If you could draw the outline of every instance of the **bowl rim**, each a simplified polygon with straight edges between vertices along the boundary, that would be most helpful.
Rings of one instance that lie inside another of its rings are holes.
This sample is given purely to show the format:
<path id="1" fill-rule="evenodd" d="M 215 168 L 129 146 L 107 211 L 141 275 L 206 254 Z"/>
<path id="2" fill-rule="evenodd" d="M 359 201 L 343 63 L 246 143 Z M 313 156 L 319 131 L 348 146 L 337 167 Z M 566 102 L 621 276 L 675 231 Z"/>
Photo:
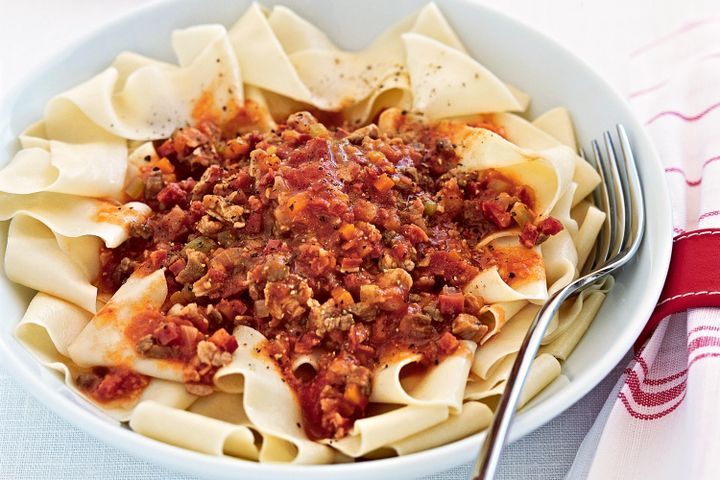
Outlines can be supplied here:
<path id="1" fill-rule="evenodd" d="M 385 469 L 401 472 L 403 468 L 410 467 L 422 457 L 423 463 L 438 465 L 438 470 L 457 464 L 457 460 L 447 461 L 464 452 L 472 453 L 484 436 L 484 432 L 479 432 L 457 441 L 414 453 L 385 459 L 345 464 L 302 465 L 262 463 L 224 456 L 213 456 L 178 447 L 149 438 L 107 421 L 76 404 L 44 381 L 44 376 L 36 374 L 29 365 L 12 354 L 4 335 L 0 333 L 0 357 L 7 371 L 26 391 L 59 416 L 102 442 L 157 465 L 161 465 L 174 471 L 203 475 L 235 475 L 242 470 L 249 474 L 263 474 L 273 477 L 291 474 L 300 479 L 329 478 L 333 475 L 349 475 L 353 477 Z M 584 396 L 604 378 L 630 349 L 644 325 L 639 322 L 633 328 L 627 330 L 604 355 L 614 361 L 598 362 L 560 391 L 550 396 L 531 408 L 532 418 L 519 413 L 510 434 L 510 442 L 518 440 L 561 414 Z M 642 142 L 650 155 L 641 162 L 652 169 L 663 170 L 660 158 L 642 123 L 638 121 L 626 98 L 591 65 L 556 40 L 523 21 L 489 6 L 472 0 L 454 0 L 466 9 L 477 9 L 479 14 L 499 17 L 513 28 L 527 31 L 578 63 L 591 76 L 604 85 L 635 125 L 629 126 L 635 143 Z M 45 71 L 56 68 L 72 56 L 75 51 L 113 27 L 143 16 L 149 12 L 183 2 L 187 0 L 156 0 L 135 8 L 124 14 L 98 25 L 22 76 L 0 100 L 0 131 L 7 129 L 12 115 L 12 107 L 29 82 Z M 663 182 L 656 186 L 659 191 L 654 215 L 648 215 L 648 220 L 660 223 L 659 231 L 666 230 L 667 235 L 650 239 L 645 235 L 641 249 L 647 248 L 647 242 L 653 242 L 656 255 L 654 259 L 662 278 L 651 279 L 647 286 L 652 293 L 644 295 L 636 312 L 649 318 L 660 295 L 669 266 L 673 235 L 669 191 L 667 184 Z M 472 456 L 465 455 L 469 461 Z"/>

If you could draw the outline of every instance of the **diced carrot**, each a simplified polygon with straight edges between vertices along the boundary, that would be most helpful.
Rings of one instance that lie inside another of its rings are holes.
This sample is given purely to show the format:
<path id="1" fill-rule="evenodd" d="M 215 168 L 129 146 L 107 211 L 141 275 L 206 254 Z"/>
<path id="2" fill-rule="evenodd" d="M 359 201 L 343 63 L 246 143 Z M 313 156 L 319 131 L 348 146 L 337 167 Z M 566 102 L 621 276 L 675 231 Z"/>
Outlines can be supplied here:
<path id="1" fill-rule="evenodd" d="M 302 211 L 307 207 L 308 201 L 307 197 L 304 193 L 300 193 L 295 195 L 289 199 L 288 204 L 288 208 L 293 214 L 297 214 Z"/>
<path id="2" fill-rule="evenodd" d="M 383 193 L 388 191 L 395 185 L 393 180 L 386 174 L 382 174 L 373 184 L 378 191 Z"/>
<path id="3" fill-rule="evenodd" d="M 353 224 L 345 223 L 340 227 L 338 231 L 342 237 L 346 240 L 350 240 L 355 237 L 355 233 L 357 229 Z"/>
<path id="4" fill-rule="evenodd" d="M 233 336 L 227 333 L 227 332 L 223 327 L 215 332 L 208 340 L 213 343 L 220 348 L 232 354 L 238 347 L 237 339 Z"/>
<path id="5" fill-rule="evenodd" d="M 385 156 L 382 152 L 374 150 L 369 152 L 366 155 L 368 159 L 369 160 L 374 163 L 377 163 L 386 160 Z"/>
<path id="6" fill-rule="evenodd" d="M 376 285 L 369 284 L 365 285 L 361 285 L 360 290 L 360 298 L 362 302 L 375 303 L 379 300 L 382 294 L 381 289 Z"/>
<path id="7" fill-rule="evenodd" d="M 153 166 L 159 168 L 161 172 L 165 174 L 169 174 L 174 172 L 174 167 L 166 157 L 164 157 L 155 162 Z"/>
<path id="8" fill-rule="evenodd" d="M 362 402 L 363 396 L 362 397 L 358 384 L 351 383 L 346 386 L 344 394 L 344 398 L 348 401 L 356 405 L 358 405 Z"/>
<path id="9" fill-rule="evenodd" d="M 342 309 L 354 304 L 354 300 L 350 292 L 342 287 L 337 287 L 332 290 L 331 294 L 337 305 Z"/>

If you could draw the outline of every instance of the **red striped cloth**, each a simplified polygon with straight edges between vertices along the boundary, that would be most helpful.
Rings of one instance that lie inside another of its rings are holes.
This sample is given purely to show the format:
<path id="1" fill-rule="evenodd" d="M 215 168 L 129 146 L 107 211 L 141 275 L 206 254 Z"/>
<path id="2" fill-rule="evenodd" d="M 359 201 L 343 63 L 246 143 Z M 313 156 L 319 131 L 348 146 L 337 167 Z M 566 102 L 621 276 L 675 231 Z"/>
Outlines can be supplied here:
<path id="1" fill-rule="evenodd" d="M 630 363 L 580 449 L 567 479 L 720 479 L 720 308 L 698 308 L 663 319 L 649 340 Z M 631 102 L 653 138 L 664 163 L 673 201 L 674 228 L 680 239 L 684 233 L 702 228 L 720 228 L 720 76 L 720 18 L 707 18 L 692 22 L 631 53 Z M 715 256 L 720 252 L 706 252 Z"/>

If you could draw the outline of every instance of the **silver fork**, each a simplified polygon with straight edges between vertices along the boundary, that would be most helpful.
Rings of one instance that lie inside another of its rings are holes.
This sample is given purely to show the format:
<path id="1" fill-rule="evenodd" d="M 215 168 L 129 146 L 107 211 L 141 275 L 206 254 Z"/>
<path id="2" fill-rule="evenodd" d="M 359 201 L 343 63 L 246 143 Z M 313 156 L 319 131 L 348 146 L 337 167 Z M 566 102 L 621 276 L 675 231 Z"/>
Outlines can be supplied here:
<path id="1" fill-rule="evenodd" d="M 551 296 L 535 317 L 521 345 L 496 411 L 493 422 L 487 432 L 472 475 L 473 480 L 491 480 L 494 476 L 524 384 L 545 333 L 552 319 L 566 299 L 592 285 L 627 263 L 636 253 L 641 243 L 645 225 L 645 214 L 642 190 L 634 158 L 626 132 L 622 125 L 616 125 L 623 161 L 619 161 L 610 132 L 603 132 L 605 155 L 601 152 L 599 141 L 592 141 L 593 165 L 603 180 L 594 193 L 596 205 L 608 215 L 594 254 L 587 262 L 580 277 Z"/>

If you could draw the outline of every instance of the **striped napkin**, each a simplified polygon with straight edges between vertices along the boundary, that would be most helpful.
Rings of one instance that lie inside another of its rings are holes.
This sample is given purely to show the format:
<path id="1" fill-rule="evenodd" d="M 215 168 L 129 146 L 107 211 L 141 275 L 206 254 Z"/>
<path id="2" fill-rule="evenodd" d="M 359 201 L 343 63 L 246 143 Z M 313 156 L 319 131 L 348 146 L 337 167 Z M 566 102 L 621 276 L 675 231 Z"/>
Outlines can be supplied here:
<path id="1" fill-rule="evenodd" d="M 696 308 L 664 319 L 624 372 L 579 450 L 568 479 L 720 479 L 720 308 Z M 679 236 L 698 228 L 720 228 L 720 18 L 708 18 L 689 23 L 633 52 L 630 64 L 632 84 L 630 102 L 645 124 L 663 160 L 673 203 L 674 231 Z"/>

